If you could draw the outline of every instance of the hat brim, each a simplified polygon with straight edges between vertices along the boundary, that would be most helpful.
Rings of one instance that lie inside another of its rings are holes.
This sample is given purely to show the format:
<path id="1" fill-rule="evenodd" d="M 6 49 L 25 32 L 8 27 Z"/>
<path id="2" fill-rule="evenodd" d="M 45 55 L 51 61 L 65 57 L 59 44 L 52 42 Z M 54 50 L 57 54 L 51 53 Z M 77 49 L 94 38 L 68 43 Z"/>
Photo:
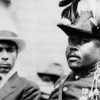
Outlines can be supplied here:
<path id="1" fill-rule="evenodd" d="M 14 37 L 13 38 L 9 37 L 0 37 L 0 40 L 5 40 L 12 41 L 16 43 L 18 47 L 18 51 L 20 52 L 24 50 L 26 45 L 26 43 L 24 42 L 25 41 L 20 38 Z"/>
<path id="2" fill-rule="evenodd" d="M 73 27 L 61 24 L 56 25 L 62 30 L 63 30 L 66 35 L 71 36 L 76 36 L 89 37 L 100 38 L 100 36 L 96 35 L 98 34 L 94 35 L 93 33 L 88 32 L 84 30 L 83 30 Z"/>
<path id="3" fill-rule="evenodd" d="M 60 75 L 47 73 L 41 73 L 43 72 L 39 73 L 40 72 L 37 73 L 39 77 L 46 76 L 56 77 L 59 78 L 60 76 Z"/>
<path id="4" fill-rule="evenodd" d="M 59 75 L 47 73 L 37 73 L 40 78 L 42 79 L 43 76 L 49 76 L 53 82 L 55 82 L 61 77 Z"/>

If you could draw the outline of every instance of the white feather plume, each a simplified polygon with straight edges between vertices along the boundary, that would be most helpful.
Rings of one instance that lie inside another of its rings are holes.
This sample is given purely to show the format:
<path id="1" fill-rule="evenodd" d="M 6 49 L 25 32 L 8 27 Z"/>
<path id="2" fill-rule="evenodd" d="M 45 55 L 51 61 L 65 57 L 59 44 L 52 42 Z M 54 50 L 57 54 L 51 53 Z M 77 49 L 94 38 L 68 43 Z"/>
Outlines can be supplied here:
<path id="1" fill-rule="evenodd" d="M 80 15 L 82 11 L 91 11 L 91 9 L 88 4 L 87 1 L 88 0 L 83 0 L 79 1 L 78 5 L 77 10 L 79 14 Z"/>
<path id="2" fill-rule="evenodd" d="M 81 11 L 92 11 L 93 15 L 93 18 L 92 19 L 94 24 L 98 24 L 96 25 L 100 26 L 100 0 L 83 0 L 79 1 L 78 5 L 77 10 L 80 16 Z"/>
<path id="3" fill-rule="evenodd" d="M 88 3 L 93 13 L 93 16 L 97 22 L 98 26 L 100 26 L 100 0 L 87 0 Z"/>

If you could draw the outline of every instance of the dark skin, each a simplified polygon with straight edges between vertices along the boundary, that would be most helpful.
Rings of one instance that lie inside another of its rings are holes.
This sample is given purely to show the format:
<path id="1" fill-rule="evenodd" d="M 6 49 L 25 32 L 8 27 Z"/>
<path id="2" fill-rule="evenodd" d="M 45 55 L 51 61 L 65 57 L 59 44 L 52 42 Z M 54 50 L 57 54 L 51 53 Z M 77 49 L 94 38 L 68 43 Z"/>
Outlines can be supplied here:
<path id="1" fill-rule="evenodd" d="M 70 68 L 71 69 L 75 72 L 80 73 L 78 72 L 83 73 L 85 72 L 85 73 L 89 71 L 89 70 L 93 65 L 99 61 L 100 61 L 100 41 L 97 39 L 90 37 L 82 37 L 70 36 L 68 40 L 68 44 L 69 43 L 67 48 L 66 51 L 66 56 L 68 63 L 68 64 Z"/>

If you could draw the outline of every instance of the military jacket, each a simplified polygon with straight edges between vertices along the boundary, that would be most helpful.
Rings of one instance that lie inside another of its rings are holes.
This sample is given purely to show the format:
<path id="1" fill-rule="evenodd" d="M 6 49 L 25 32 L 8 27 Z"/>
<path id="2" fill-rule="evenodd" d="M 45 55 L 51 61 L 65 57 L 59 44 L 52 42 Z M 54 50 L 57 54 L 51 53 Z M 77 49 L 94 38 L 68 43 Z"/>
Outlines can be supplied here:
<path id="1" fill-rule="evenodd" d="M 84 96 L 82 99 L 82 92 L 86 95 L 90 95 L 88 96 L 92 95 L 88 93 L 91 93 L 91 88 L 93 84 L 94 74 L 94 72 L 89 73 L 88 75 L 84 75 L 82 76 L 72 73 L 68 76 L 65 76 L 59 80 L 58 84 L 56 85 L 54 90 L 51 94 L 49 98 L 49 100 L 91 100 L 93 99 L 84 98 Z M 100 88 L 100 83 L 98 79 L 98 83 L 97 86 L 98 90 L 99 92 Z M 100 100 L 99 96 L 100 96 L 100 94 L 98 91 L 99 95 L 98 98 L 99 99 L 95 98 L 98 100 Z M 93 100 L 96 100 L 94 98 Z"/>

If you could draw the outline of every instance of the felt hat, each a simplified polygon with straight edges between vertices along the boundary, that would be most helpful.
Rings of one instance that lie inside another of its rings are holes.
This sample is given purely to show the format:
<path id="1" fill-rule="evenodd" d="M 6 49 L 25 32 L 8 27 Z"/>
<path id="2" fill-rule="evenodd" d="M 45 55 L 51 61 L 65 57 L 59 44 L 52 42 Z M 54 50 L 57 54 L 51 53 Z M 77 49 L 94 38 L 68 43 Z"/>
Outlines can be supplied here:
<path id="1" fill-rule="evenodd" d="M 18 37 L 17 34 L 14 33 L 10 31 L 1 30 L 3 31 L 0 30 L 0 40 L 6 40 L 15 42 L 18 47 L 18 51 L 20 52 L 21 51 L 25 48 L 25 44 L 26 45 L 24 40 L 23 39 Z"/>

